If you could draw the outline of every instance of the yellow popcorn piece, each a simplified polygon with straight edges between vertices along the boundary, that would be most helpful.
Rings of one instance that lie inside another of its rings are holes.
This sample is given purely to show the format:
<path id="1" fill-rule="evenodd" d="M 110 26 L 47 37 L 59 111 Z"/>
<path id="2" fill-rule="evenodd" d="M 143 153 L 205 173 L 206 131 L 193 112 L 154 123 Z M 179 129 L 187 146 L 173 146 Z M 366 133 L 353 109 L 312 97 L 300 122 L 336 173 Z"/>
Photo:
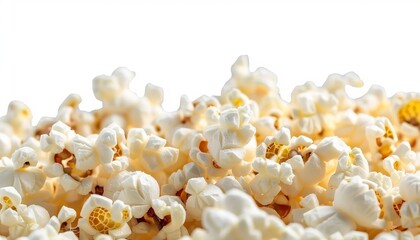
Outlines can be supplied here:
<path id="1" fill-rule="evenodd" d="M 419 127 L 420 125 L 420 99 L 413 99 L 404 104 L 399 110 L 398 114 L 400 123 L 401 122 L 405 122 L 417 127 Z"/>

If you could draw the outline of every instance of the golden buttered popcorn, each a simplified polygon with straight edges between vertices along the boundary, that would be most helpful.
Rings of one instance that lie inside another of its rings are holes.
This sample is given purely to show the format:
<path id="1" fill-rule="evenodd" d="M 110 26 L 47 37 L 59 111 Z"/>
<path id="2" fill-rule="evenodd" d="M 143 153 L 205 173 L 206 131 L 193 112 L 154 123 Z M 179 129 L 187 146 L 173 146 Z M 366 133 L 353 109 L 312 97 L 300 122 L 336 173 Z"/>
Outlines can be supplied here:
<path id="1" fill-rule="evenodd" d="M 102 108 L 86 111 L 79 108 L 81 97 L 71 93 L 59 106 L 56 116 L 42 118 L 36 126 L 32 126 L 32 112 L 28 106 L 18 101 L 11 102 L 5 116 L 0 118 L 0 239 L 38 240 L 43 239 L 93 239 L 98 240 L 121 239 L 216 240 L 265 239 L 420 239 L 420 93 L 397 93 L 389 98 L 381 86 L 372 86 L 366 94 L 357 99 L 351 98 L 345 91 L 346 86 L 362 88 L 364 82 L 353 72 L 330 75 L 321 87 L 309 82 L 296 87 L 291 94 L 291 101 L 287 102 L 280 97 L 276 75 L 263 67 L 251 72 L 247 56 L 240 56 L 231 68 L 232 76 L 221 89 L 220 96 L 202 96 L 192 101 L 182 95 L 179 110 L 167 113 L 162 107 L 164 89 L 147 83 L 144 96 L 140 97 L 128 87 L 136 73 L 125 68 L 118 68 L 110 75 L 101 75 L 94 78 L 92 85 L 94 95 L 102 104 Z"/>

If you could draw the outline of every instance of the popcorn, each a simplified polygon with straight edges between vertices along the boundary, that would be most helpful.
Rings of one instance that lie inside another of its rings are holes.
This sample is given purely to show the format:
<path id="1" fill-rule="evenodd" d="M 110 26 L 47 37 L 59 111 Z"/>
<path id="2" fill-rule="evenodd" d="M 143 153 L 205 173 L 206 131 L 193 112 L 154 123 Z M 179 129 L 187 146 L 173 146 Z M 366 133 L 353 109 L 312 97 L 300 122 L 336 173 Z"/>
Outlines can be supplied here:
<path id="1" fill-rule="evenodd" d="M 356 103 L 355 112 L 368 114 L 375 117 L 381 116 L 385 112 L 389 109 L 390 105 L 391 104 L 389 99 L 388 99 L 384 88 L 380 86 L 376 85 L 372 85 L 369 89 L 366 94 L 356 100 Z"/>
<path id="2" fill-rule="evenodd" d="M 406 142 L 402 142 L 395 150 L 393 154 L 384 159 L 383 163 L 383 167 L 387 173 L 391 175 L 391 179 L 393 179 L 394 185 L 398 185 L 402 176 L 406 173 L 411 173 L 415 172 L 416 168 L 414 164 L 416 156 L 415 152 L 411 151 L 410 145 Z"/>
<path id="3" fill-rule="evenodd" d="M 174 239 L 178 239 L 182 236 L 188 233 L 183 225 L 185 221 L 186 217 L 186 213 L 183 204 L 178 197 L 164 196 L 152 201 L 152 206 L 155 213 L 157 217 L 161 220 L 158 224 L 159 231 L 155 238 L 158 239 L 166 239 L 170 240 Z"/>
<path id="4" fill-rule="evenodd" d="M 167 113 L 162 107 L 164 89 L 150 84 L 146 84 L 144 96 L 139 97 L 129 86 L 136 73 L 125 68 L 118 68 L 110 75 L 101 75 L 94 78 L 92 84 L 94 95 L 102 104 L 101 108 L 88 111 L 80 110 L 81 96 L 71 93 L 60 105 L 55 117 L 42 117 L 36 126 L 32 126 L 32 114 L 27 105 L 17 101 L 11 102 L 5 116 L 0 117 L 0 239 L 93 239 L 100 240 L 123 239 L 180 239 L 184 240 L 243 239 L 318 239 L 322 240 L 375 239 L 420 239 L 420 93 L 398 93 L 389 98 L 381 86 L 372 86 L 366 94 L 355 100 L 346 93 L 346 86 L 363 87 L 363 81 L 353 72 L 330 75 L 321 87 L 309 82 L 297 86 L 292 92 L 290 103 L 280 97 L 276 76 L 264 67 L 250 72 L 247 56 L 240 56 L 232 67 L 232 76 L 222 88 L 220 96 L 203 95 L 192 101 L 184 94 L 180 99 L 179 110 Z"/>
<path id="5" fill-rule="evenodd" d="M 196 164 L 192 162 L 191 163 L 185 164 L 183 168 L 178 170 L 170 175 L 168 179 L 168 183 L 164 185 L 162 189 L 162 193 L 165 195 L 178 195 L 179 192 L 181 195 L 187 183 L 190 179 L 195 178 L 202 177 L 203 175 L 203 170 Z"/>
<path id="6" fill-rule="evenodd" d="M 339 157 L 337 166 L 336 171 L 330 178 L 328 183 L 330 194 L 333 194 L 341 182 L 343 180 L 347 177 L 359 176 L 364 179 L 368 178 L 369 172 L 369 166 L 367 161 L 362 152 L 359 148 L 354 148 L 349 152 L 343 152 Z"/>
<path id="7" fill-rule="evenodd" d="M 354 107 L 355 101 L 348 96 L 345 90 L 345 86 L 357 87 L 359 88 L 363 86 L 363 82 L 357 74 L 353 72 L 349 72 L 343 75 L 337 74 L 333 74 L 329 75 L 322 87 L 326 89 L 337 98 L 338 102 L 338 110 L 344 110 L 349 109 Z"/>
<path id="8" fill-rule="evenodd" d="M 255 129 L 249 122 L 250 115 L 248 109 L 244 107 L 236 109 L 231 108 L 223 111 L 220 116 L 219 125 L 212 126 L 206 129 L 203 133 L 204 137 L 208 140 L 208 149 L 210 153 L 214 158 L 216 164 L 221 168 L 228 170 L 232 169 L 232 173 L 236 176 L 246 175 L 251 169 L 250 161 L 252 160 L 255 155 L 254 151 L 256 142 L 254 137 Z"/>
<path id="9" fill-rule="evenodd" d="M 94 117 L 91 113 L 82 111 L 79 109 L 79 105 L 82 101 L 81 97 L 77 94 L 70 94 L 63 102 L 59 107 L 56 119 L 64 123 L 69 126 L 77 133 L 81 135 L 86 136 L 92 134 L 92 130 L 94 121 Z"/>
<path id="10" fill-rule="evenodd" d="M 138 129 L 134 128 L 129 131 L 128 136 L 127 142 L 129 150 L 129 155 L 131 160 L 131 164 L 138 169 L 143 169 L 148 172 L 154 172 L 165 169 L 175 164 L 178 158 L 179 150 L 175 148 L 165 146 L 166 144 L 166 140 L 157 136 L 153 135 L 148 135 L 142 128 Z"/>
<path id="11" fill-rule="evenodd" d="M 124 238 L 130 235 L 131 231 L 127 223 L 132 218 L 130 207 L 126 205 L 121 201 L 117 199 L 113 204 L 112 200 L 102 196 L 93 194 L 89 197 L 84 204 L 80 212 L 81 218 L 79 219 L 78 226 L 81 230 L 91 236 L 95 236 L 101 234 L 108 234 L 115 238 Z"/>
<path id="12" fill-rule="evenodd" d="M 131 211 L 134 218 L 139 218 L 143 217 L 152 206 L 153 200 L 159 198 L 160 194 L 160 189 L 159 185 L 155 179 L 151 176 L 145 173 L 138 171 L 132 172 L 123 171 L 113 177 L 109 180 L 105 186 L 104 191 L 104 196 L 115 201 L 119 200 L 127 204 L 131 207 Z"/>
<path id="13" fill-rule="evenodd" d="M 294 176 L 291 165 L 287 163 L 283 163 L 279 164 L 273 161 L 262 159 L 264 158 L 256 158 L 252 165 L 254 170 L 259 173 L 255 177 L 250 183 L 250 187 L 254 195 L 254 198 L 260 203 L 264 205 L 271 203 L 276 195 L 280 192 L 281 188 L 279 184 L 281 182 L 288 185 L 292 184 Z"/>
<path id="14" fill-rule="evenodd" d="M 324 89 L 316 87 L 311 81 L 301 86 L 295 88 L 292 93 L 291 102 L 292 128 L 292 132 L 297 135 L 307 135 L 313 138 L 320 136 L 330 135 L 334 127 L 333 124 L 333 116 L 336 112 L 338 107 L 338 101 L 336 97 Z"/>
<path id="15" fill-rule="evenodd" d="M 222 190 L 215 185 L 211 184 L 207 184 L 204 178 L 192 178 L 188 180 L 185 191 L 189 196 L 186 202 L 186 209 L 189 213 L 189 217 L 193 219 L 198 220 L 201 218 L 202 212 L 205 208 L 213 206 L 223 195 Z"/>
<path id="16" fill-rule="evenodd" d="M 361 226 L 369 228 L 378 229 L 385 227 L 385 222 L 381 215 L 381 197 L 379 194 L 380 189 L 375 189 L 375 184 L 366 180 L 362 180 L 358 175 L 350 179 L 350 181 L 342 181 L 335 192 L 333 205 L 336 209 L 350 217 L 356 223 Z"/>
<path id="17" fill-rule="evenodd" d="M 28 106 L 21 102 L 17 101 L 10 102 L 8 107 L 7 114 L 0 118 L 0 123 L 4 123 L 6 125 L 10 127 L 13 132 L 19 139 L 24 140 L 30 134 L 32 125 L 31 120 L 32 122 L 32 114 Z"/>
<path id="18" fill-rule="evenodd" d="M 202 220 L 203 226 L 207 233 L 205 239 L 264 239 L 279 238 L 281 237 L 284 226 L 283 222 L 279 219 L 266 213 L 258 208 L 250 197 L 241 191 L 232 188 L 221 200 L 216 203 L 215 207 L 206 208 L 203 213 Z"/>
<path id="19" fill-rule="evenodd" d="M 264 68 L 259 68 L 254 72 L 250 72 L 249 67 L 249 61 L 247 56 L 240 56 L 232 66 L 231 71 L 233 76 L 226 83 L 222 88 L 221 95 L 222 99 L 226 99 L 227 95 L 226 94 L 234 88 L 238 89 L 250 98 L 260 103 L 265 97 L 272 95 L 278 95 L 277 78 L 274 73 Z"/>
<path id="20" fill-rule="evenodd" d="M 0 187 L 13 186 L 23 198 L 25 196 L 28 194 L 35 193 L 41 189 L 45 182 L 46 178 L 40 169 L 36 168 L 37 162 L 36 155 L 33 149 L 28 147 L 22 147 L 14 152 L 11 159 L 4 157 L 0 159 Z"/>
<path id="21" fill-rule="evenodd" d="M 366 127 L 366 135 L 373 161 L 377 161 L 378 160 L 383 159 L 391 155 L 395 150 L 395 144 L 398 140 L 395 130 L 390 121 L 386 118 L 381 117 L 376 119 L 373 125 Z"/>

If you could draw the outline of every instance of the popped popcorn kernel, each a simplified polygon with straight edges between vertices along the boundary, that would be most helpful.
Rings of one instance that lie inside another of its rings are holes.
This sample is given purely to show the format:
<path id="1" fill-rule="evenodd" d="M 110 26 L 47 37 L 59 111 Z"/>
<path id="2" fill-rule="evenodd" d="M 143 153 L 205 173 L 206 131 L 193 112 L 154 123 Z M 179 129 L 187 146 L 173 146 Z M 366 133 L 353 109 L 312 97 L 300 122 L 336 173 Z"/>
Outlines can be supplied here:
<path id="1" fill-rule="evenodd" d="M 355 72 L 329 75 L 321 87 L 309 81 L 294 87 L 290 103 L 280 98 L 277 75 L 262 67 L 251 72 L 247 56 L 240 56 L 232 66 L 230 79 L 222 86 L 220 96 L 202 95 L 193 101 L 182 94 L 177 111 L 167 112 L 162 106 L 164 95 L 163 88 L 147 83 L 144 95 L 139 97 L 129 86 L 136 76 L 135 72 L 123 67 L 118 68 L 109 75 L 99 75 L 92 80 L 93 95 L 101 104 L 101 108 L 88 110 L 81 108 L 82 97 L 76 93 L 70 94 L 62 101 L 54 117 L 43 117 L 32 127 L 32 111 L 26 104 L 12 100 L 5 115 L 0 117 L 0 239 L 37 240 L 41 239 L 62 240 L 89 239 L 101 240 L 122 239 L 186 240 L 311 239 L 329 240 L 368 239 L 420 239 L 420 92 L 399 92 L 389 98 L 382 86 L 373 85 L 361 98 L 353 99 L 346 91 L 347 87 L 362 88 L 364 83 Z"/>
<path id="2" fill-rule="evenodd" d="M 405 122 L 411 125 L 416 127 L 420 127 L 420 99 L 413 99 L 406 103 L 400 108 L 398 114 L 400 123 Z"/>

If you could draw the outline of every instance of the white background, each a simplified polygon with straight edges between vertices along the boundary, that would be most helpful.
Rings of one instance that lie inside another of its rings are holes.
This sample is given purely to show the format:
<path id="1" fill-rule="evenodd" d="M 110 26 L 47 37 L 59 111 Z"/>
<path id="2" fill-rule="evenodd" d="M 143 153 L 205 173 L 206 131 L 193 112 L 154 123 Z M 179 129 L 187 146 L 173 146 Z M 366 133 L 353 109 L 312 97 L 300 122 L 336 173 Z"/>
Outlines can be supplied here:
<path id="1" fill-rule="evenodd" d="M 165 91 L 164 107 L 168 110 L 175 110 L 178 106 L 180 94 L 187 94 L 192 100 L 203 94 L 212 95 L 219 94 L 224 82 L 230 78 L 230 67 L 239 55 L 249 54 L 252 71 L 262 65 L 277 74 L 282 98 L 289 99 L 294 86 L 313 81 L 319 85 L 332 73 L 356 72 L 365 82 L 363 89 L 350 92 L 355 96 L 360 96 L 373 84 L 384 85 L 389 96 L 398 91 L 420 91 L 419 75 L 420 57 L 420 1 L 319 1 L 315 3 L 299 1 L 275 2 L 234 1 L 227 4 L 191 1 L 153 2 L 121 1 L 40 1 L 0 0 L 0 116 L 6 113 L 8 103 L 15 99 L 23 101 L 32 109 L 35 123 L 43 115 L 55 116 L 59 103 L 70 93 L 79 93 L 82 97 L 82 109 L 89 110 L 100 107 L 91 90 L 91 79 L 100 74 L 110 74 L 118 66 L 125 66 L 136 72 L 137 76 L 131 86 L 139 95 L 143 95 L 145 83 L 150 82 L 163 87 Z"/>

